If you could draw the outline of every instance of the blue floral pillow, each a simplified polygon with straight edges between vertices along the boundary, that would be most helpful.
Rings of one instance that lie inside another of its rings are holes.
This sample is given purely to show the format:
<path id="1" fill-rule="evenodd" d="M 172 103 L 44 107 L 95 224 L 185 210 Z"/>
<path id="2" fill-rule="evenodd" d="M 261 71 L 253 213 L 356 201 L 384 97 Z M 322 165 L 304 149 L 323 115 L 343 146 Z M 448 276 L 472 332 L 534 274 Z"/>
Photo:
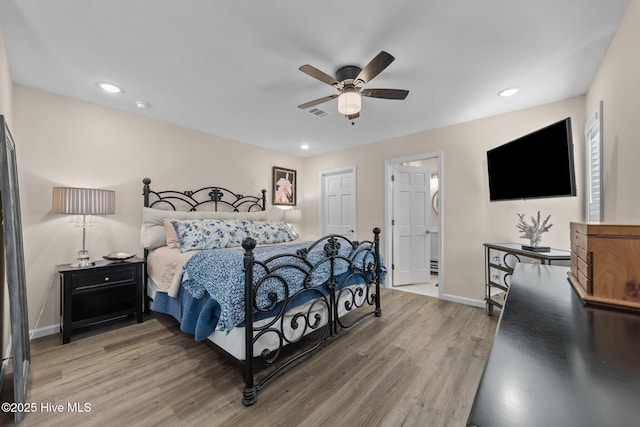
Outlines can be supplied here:
<path id="1" fill-rule="evenodd" d="M 242 241 L 246 236 L 243 221 L 239 220 L 192 219 L 194 220 L 171 220 L 171 224 L 175 227 L 180 244 L 181 253 L 193 250 L 235 247 L 241 245 Z"/>
<path id="2" fill-rule="evenodd" d="M 283 222 L 265 221 L 256 221 L 246 220 L 244 221 L 246 236 L 255 239 L 257 244 L 270 244 L 287 242 L 295 240 L 298 237 L 289 224 Z"/>

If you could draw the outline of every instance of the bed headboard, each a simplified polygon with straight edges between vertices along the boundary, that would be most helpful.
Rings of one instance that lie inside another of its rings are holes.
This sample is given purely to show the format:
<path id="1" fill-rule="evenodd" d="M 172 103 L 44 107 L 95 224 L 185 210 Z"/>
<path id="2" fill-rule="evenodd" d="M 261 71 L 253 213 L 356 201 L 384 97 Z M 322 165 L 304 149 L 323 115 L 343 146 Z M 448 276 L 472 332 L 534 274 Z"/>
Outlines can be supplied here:
<path id="1" fill-rule="evenodd" d="M 144 206 L 160 208 L 165 210 L 188 211 L 206 210 L 213 211 L 228 211 L 239 212 L 262 211 L 266 210 L 266 190 L 263 189 L 260 196 L 247 196 L 233 192 L 225 188 L 216 186 L 205 187 L 195 190 L 177 191 L 173 190 L 155 191 L 150 189 L 151 179 L 143 178 L 143 185 Z"/>

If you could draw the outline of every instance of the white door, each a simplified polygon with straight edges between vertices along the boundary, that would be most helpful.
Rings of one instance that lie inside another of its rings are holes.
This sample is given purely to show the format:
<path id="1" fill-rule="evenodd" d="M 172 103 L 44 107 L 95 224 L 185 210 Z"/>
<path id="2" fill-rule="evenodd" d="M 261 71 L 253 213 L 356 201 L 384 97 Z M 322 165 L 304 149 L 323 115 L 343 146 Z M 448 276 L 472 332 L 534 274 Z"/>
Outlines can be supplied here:
<path id="1" fill-rule="evenodd" d="M 429 234 L 430 214 L 430 175 L 429 168 L 395 165 L 393 179 L 393 286 L 409 284 L 426 283 L 430 281 L 430 238 Z"/>
<path id="2" fill-rule="evenodd" d="M 356 235 L 356 191 L 355 168 L 349 168 L 335 171 L 323 172 L 321 181 L 322 189 L 322 225 L 321 230 L 323 235 L 330 234 L 338 234 L 354 240 Z"/>

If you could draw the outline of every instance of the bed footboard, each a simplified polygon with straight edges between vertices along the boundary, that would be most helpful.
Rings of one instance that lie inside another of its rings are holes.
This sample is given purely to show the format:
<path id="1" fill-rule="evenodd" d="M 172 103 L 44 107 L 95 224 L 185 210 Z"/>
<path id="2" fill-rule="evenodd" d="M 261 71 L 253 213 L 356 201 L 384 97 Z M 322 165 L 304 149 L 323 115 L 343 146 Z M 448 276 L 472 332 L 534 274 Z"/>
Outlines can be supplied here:
<path id="1" fill-rule="evenodd" d="M 256 402 L 258 393 L 265 384 L 286 369 L 306 356 L 318 350 L 326 340 L 330 340 L 343 330 L 354 326 L 370 315 L 381 317 L 380 286 L 386 272 L 381 259 L 379 246 L 380 228 L 373 228 L 373 241 L 356 242 L 339 235 L 328 235 L 294 254 L 281 254 L 260 262 L 254 258 L 255 241 L 249 237 L 243 241 L 245 282 L 245 347 L 246 355 L 243 368 L 244 386 L 242 403 L 247 406 Z M 268 335 L 272 336 L 270 341 L 279 343 L 276 349 L 254 349 L 260 339 Z M 253 322 L 257 312 L 276 312 L 275 316 L 266 324 Z"/>

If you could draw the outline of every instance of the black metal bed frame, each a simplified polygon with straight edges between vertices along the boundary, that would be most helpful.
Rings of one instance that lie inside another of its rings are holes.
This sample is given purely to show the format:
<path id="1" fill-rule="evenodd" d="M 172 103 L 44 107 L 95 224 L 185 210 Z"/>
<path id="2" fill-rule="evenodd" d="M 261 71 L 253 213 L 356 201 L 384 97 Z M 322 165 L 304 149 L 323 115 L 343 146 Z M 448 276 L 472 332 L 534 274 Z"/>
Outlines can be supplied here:
<path id="1" fill-rule="evenodd" d="M 203 206 L 209 210 L 218 211 L 222 207 L 234 212 L 262 211 L 266 210 L 266 189 L 261 190 L 261 196 L 247 196 L 233 192 L 223 187 L 213 186 L 204 187 L 197 190 L 176 191 L 172 190 L 160 191 L 153 191 L 150 187 L 151 179 L 143 178 L 143 185 L 144 207 L 169 207 L 173 210 L 180 211 L 178 210 L 196 211 Z"/>
<path id="2" fill-rule="evenodd" d="M 255 259 L 256 240 L 247 237 L 242 244 L 244 249 L 245 317 L 245 360 L 241 362 L 245 385 L 242 401 L 245 406 L 253 405 L 257 399 L 257 394 L 268 382 L 305 357 L 318 350 L 324 342 L 333 338 L 343 330 L 354 326 L 370 315 L 381 317 L 380 290 L 382 275 L 379 244 L 380 228 L 373 228 L 373 241 L 356 242 L 335 234 L 325 236 L 295 253 L 280 254 L 261 261 Z M 151 191 L 150 186 L 151 180 L 145 177 L 143 191 L 144 207 L 151 207 L 160 203 L 167 203 L 175 211 L 177 204 L 185 203 L 193 212 L 199 206 L 213 202 L 215 211 L 221 204 L 237 212 L 240 208 L 265 210 L 266 191 L 262 190 L 262 197 L 242 196 L 220 187 L 208 187 L 195 191 Z M 269 307 L 261 307 L 258 296 L 267 283 L 280 285 L 285 296 L 284 301 L 278 302 L 276 294 L 272 291 L 268 293 Z M 266 350 L 254 355 L 254 345 L 265 334 L 274 334 L 279 345 L 275 350 Z M 295 292 L 282 274 L 285 269 L 295 269 L 304 277 Z M 314 296 L 304 308 L 287 318 L 290 305 L 303 294 Z M 319 283 L 314 283 L 314 275 L 319 269 L 328 267 L 330 272 L 325 291 L 320 289 Z M 262 312 L 276 312 L 265 324 L 254 324 L 255 314 Z M 320 247 L 325 257 L 314 263 L 308 258 L 309 252 Z M 337 263 L 348 266 L 346 273 L 336 274 Z M 196 195 L 206 194 L 209 199 L 199 200 Z M 285 324 L 295 335 L 285 334 Z M 226 194 L 232 196 L 230 201 L 218 196 Z M 360 283 L 354 285 L 349 281 L 357 277 Z M 345 315 L 339 316 L 341 306 L 345 311 Z M 320 312 L 327 316 L 324 324 Z M 290 345 L 304 340 L 304 344 Z M 151 202 L 150 195 L 158 199 Z M 226 351 L 217 346 L 224 353 L 228 355 Z"/>

